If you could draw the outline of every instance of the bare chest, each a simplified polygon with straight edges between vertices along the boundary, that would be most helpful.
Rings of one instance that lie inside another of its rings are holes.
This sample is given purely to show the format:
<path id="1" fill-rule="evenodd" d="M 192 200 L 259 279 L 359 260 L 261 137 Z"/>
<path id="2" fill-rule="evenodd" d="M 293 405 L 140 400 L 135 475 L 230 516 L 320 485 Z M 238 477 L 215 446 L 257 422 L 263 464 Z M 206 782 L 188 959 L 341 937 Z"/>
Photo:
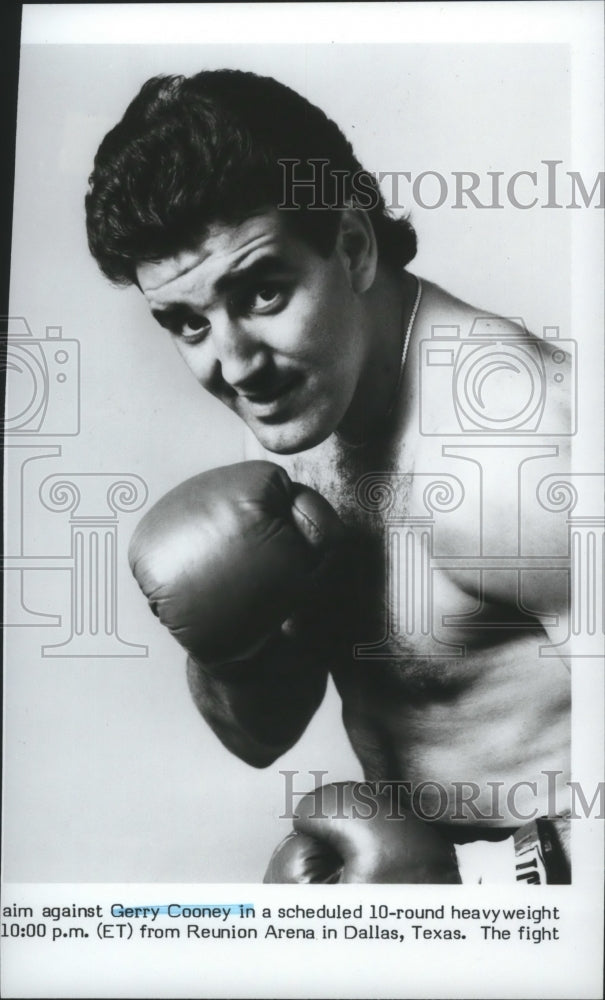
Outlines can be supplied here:
<path id="1" fill-rule="evenodd" d="M 487 662 L 498 670 L 497 649 L 522 647 L 527 655 L 526 640 L 531 635 L 536 657 L 544 634 L 536 616 L 522 613 L 518 605 L 500 600 L 495 587 L 502 588 L 507 570 L 497 569 L 497 575 L 476 567 L 481 551 L 481 496 L 452 464 L 424 452 L 418 437 L 394 451 L 385 446 L 380 452 L 343 447 L 335 437 L 316 450 L 287 459 L 286 468 L 293 479 L 313 487 L 329 501 L 352 532 L 352 555 L 347 583 L 348 623 L 346 669 L 353 663 L 358 684 L 364 675 L 371 676 L 381 687 L 389 680 L 410 694 L 421 689 L 426 695 L 457 691 L 485 679 Z M 508 673 L 512 666 L 507 656 Z"/>

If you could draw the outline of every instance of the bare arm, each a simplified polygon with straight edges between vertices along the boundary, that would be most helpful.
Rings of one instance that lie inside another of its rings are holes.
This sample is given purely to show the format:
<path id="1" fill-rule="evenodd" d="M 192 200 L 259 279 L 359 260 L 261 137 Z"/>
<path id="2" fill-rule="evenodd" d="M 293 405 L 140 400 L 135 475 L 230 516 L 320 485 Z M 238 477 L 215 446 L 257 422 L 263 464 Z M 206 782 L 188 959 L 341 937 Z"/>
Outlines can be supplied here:
<path id="1" fill-rule="evenodd" d="M 513 363 L 508 370 L 506 363 L 489 378 L 485 377 L 480 393 L 484 420 L 491 419 L 494 425 L 506 414 L 524 415 L 527 411 L 529 381 L 541 407 L 536 425 L 524 425 L 524 434 L 494 437 L 488 434 L 462 447 L 455 457 L 469 460 L 457 469 L 468 495 L 477 498 L 477 516 L 458 519 L 446 540 L 449 555 L 455 556 L 481 551 L 480 579 L 476 568 L 469 572 L 461 566 L 447 572 L 463 593 L 477 594 L 496 622 L 501 611 L 514 630 L 516 609 L 527 627 L 531 615 L 552 646 L 552 656 L 568 666 L 566 644 L 570 594 L 569 577 L 568 525 L 564 508 L 546 501 L 549 481 L 565 483 L 569 476 L 574 373 L 572 359 L 559 342 L 544 342 L 496 316 L 487 323 L 506 361 L 508 350 Z M 544 373 L 542 382 L 533 373 L 531 381 L 521 363 L 524 357 Z M 509 566 L 490 566 L 490 556 L 509 558 Z"/>

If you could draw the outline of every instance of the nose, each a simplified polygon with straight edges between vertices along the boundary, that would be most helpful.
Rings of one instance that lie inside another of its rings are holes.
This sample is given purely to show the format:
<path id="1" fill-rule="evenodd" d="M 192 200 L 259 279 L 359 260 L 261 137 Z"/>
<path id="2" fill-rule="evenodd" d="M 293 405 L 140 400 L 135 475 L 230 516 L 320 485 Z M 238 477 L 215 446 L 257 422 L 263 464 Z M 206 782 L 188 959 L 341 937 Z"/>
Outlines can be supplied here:
<path id="1" fill-rule="evenodd" d="M 220 367 L 223 380 L 235 390 L 244 389 L 248 384 L 253 383 L 267 366 L 269 360 L 267 347 L 258 336 L 253 334 L 241 323 L 227 318 L 221 322 L 212 324 L 212 338 L 215 354 Z"/>

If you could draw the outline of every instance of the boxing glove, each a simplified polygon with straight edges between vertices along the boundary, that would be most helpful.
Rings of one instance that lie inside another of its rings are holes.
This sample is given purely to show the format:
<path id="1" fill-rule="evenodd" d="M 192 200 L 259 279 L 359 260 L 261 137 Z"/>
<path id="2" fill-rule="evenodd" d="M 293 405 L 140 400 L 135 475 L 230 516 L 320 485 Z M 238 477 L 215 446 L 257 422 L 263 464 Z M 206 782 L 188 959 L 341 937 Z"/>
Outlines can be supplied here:
<path id="1" fill-rule="evenodd" d="M 412 813 L 402 811 L 392 799 L 389 791 L 379 791 L 369 783 L 346 782 L 324 785 L 305 796 L 298 805 L 293 823 L 294 831 L 281 842 L 272 855 L 264 879 L 265 883 L 404 883 L 457 884 L 461 882 L 454 846 L 431 824 L 420 820 Z"/>
<path id="2" fill-rule="evenodd" d="M 284 469 L 270 462 L 252 461 L 214 469 L 191 478 L 168 493 L 143 518 L 134 533 L 129 550 L 130 567 L 154 613 L 195 660 L 207 666 L 245 660 L 260 650 L 291 616 L 305 597 L 324 558 L 346 531 L 334 510 L 317 492 L 291 481 Z"/>

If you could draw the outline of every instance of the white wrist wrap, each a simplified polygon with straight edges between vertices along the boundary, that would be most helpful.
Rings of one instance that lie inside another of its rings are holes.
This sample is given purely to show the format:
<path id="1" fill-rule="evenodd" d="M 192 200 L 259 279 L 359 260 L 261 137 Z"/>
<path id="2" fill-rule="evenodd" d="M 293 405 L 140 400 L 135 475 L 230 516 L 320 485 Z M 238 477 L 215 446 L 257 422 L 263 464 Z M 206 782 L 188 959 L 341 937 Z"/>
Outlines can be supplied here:
<path id="1" fill-rule="evenodd" d="M 541 818 L 529 822 L 515 831 L 513 835 L 502 841 L 494 842 L 480 840 L 462 845 L 456 845 L 456 853 L 461 880 L 465 883 L 516 883 L 529 885 L 570 884 L 571 876 L 569 857 L 561 843 L 561 839 L 569 822 L 569 815 L 562 815 L 552 820 Z"/>
<path id="2" fill-rule="evenodd" d="M 516 860 L 514 839 L 512 835 L 506 839 L 498 842 L 484 841 L 480 840 L 460 845 L 455 845 L 456 854 L 461 878 L 463 884 L 503 884 L 515 882 L 515 866 Z"/>

